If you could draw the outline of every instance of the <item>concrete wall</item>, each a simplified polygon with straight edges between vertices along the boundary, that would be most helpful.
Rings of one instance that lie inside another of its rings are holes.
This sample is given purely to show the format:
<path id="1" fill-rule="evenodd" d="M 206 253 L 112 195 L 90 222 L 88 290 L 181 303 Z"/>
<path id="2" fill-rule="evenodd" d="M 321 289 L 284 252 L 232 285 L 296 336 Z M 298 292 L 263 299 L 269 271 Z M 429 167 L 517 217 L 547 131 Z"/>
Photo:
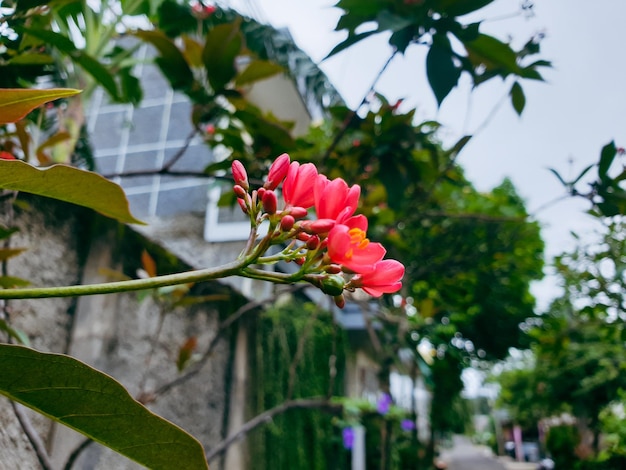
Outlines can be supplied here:
<path id="1" fill-rule="evenodd" d="M 258 300 L 271 293 L 266 285 L 230 280 L 230 284 L 218 282 L 204 283 L 193 288 L 196 295 L 217 295 L 219 300 L 169 312 L 164 318 L 158 340 L 154 338 L 159 327 L 160 307 L 150 296 L 135 293 L 48 300 L 12 301 L 8 303 L 12 325 L 27 333 L 34 347 L 41 350 L 68 353 L 115 377 L 136 397 L 141 391 L 149 393 L 180 376 L 175 365 L 178 349 L 189 336 L 197 336 L 199 353 L 203 352 L 216 334 L 219 322 L 246 302 L 242 291 Z M 4 226 L 17 225 L 21 231 L 12 237 L 11 244 L 29 249 L 8 263 L 8 274 L 31 280 L 32 284 L 46 286 L 107 281 L 111 269 L 134 277 L 144 246 L 155 257 L 162 273 L 214 265 L 232 260 L 241 246 L 211 245 L 202 240 L 203 221 L 198 216 L 180 220 L 157 221 L 140 233 L 75 207 L 40 198 L 19 196 L 24 208 L 16 208 L 12 224 L 9 205 L 2 210 L 0 221 Z M 148 407 L 182 427 L 198 438 L 208 450 L 244 421 L 247 377 L 245 330 L 236 324 L 219 341 L 209 361 L 193 378 L 161 395 Z M 39 468 L 36 459 L 18 424 L 8 401 L 0 400 L 0 468 Z M 63 468 L 68 456 L 83 440 L 82 436 L 62 426 L 53 425 L 46 419 L 32 412 L 31 418 L 48 446 L 55 468 Z M 96 444 L 91 444 L 73 467 L 77 469 L 114 469 L 137 468 L 135 464 Z M 245 467 L 245 447 L 226 456 L 232 463 L 225 468 L 236 469 Z M 222 468 L 222 461 L 211 464 L 211 469 Z"/>

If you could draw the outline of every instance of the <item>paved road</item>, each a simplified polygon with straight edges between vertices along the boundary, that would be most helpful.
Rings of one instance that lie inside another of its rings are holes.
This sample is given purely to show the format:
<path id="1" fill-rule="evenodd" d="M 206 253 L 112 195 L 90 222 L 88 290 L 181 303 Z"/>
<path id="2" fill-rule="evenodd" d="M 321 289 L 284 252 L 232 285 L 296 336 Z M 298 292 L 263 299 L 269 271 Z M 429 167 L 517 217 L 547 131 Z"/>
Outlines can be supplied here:
<path id="1" fill-rule="evenodd" d="M 504 464 L 494 457 L 490 451 L 486 447 L 476 446 L 465 436 L 454 436 L 452 448 L 443 452 L 441 457 L 447 464 L 446 470 L 507 470 Z"/>

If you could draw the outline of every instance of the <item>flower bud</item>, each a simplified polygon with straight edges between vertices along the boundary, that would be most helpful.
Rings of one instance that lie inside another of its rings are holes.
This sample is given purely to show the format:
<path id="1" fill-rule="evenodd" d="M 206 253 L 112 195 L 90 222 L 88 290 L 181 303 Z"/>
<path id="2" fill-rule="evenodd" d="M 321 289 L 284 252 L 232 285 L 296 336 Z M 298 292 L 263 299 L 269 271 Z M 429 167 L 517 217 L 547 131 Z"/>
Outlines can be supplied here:
<path id="1" fill-rule="evenodd" d="M 335 264 L 331 264 L 327 266 L 326 266 L 324 270 L 328 273 L 331 274 L 338 274 L 342 272 L 342 269 L 340 265 Z"/>
<path id="2" fill-rule="evenodd" d="M 240 207 L 245 214 L 248 214 L 248 209 L 244 200 L 240 198 L 238 198 L 237 201 Z"/>
<path id="3" fill-rule="evenodd" d="M 312 250 L 316 249 L 320 244 L 320 240 L 318 236 L 317 235 L 313 235 L 307 240 L 306 245 L 307 249 Z"/>
<path id="4" fill-rule="evenodd" d="M 302 265 L 305 263 L 306 259 L 305 257 L 295 258 L 295 263 L 301 266 Z"/>
<path id="5" fill-rule="evenodd" d="M 268 190 L 263 192 L 262 197 L 262 201 L 265 212 L 271 215 L 275 214 L 277 209 L 277 204 L 278 202 L 276 194 L 273 190 Z"/>
<path id="6" fill-rule="evenodd" d="M 301 232 L 299 232 L 296 236 L 297 239 L 301 241 L 306 242 L 311 238 L 311 235 Z"/>
<path id="7" fill-rule="evenodd" d="M 302 227 L 307 233 L 318 234 L 322 234 L 327 233 L 336 225 L 336 221 L 332 219 L 319 219 L 314 221 L 307 221 L 302 223 Z"/>
<path id="8" fill-rule="evenodd" d="M 247 173 L 242 163 L 238 160 L 234 160 L 231 166 L 233 177 L 235 183 L 241 186 L 247 191 L 249 188 Z"/>
<path id="9" fill-rule="evenodd" d="M 333 298 L 335 303 L 338 308 L 343 309 L 345 305 L 345 299 L 343 295 L 338 295 Z"/>
<path id="10" fill-rule="evenodd" d="M 245 198 L 247 194 L 246 190 L 241 186 L 236 184 L 233 188 L 234 193 L 240 198 L 246 199 Z"/>
<path id="11" fill-rule="evenodd" d="M 328 275 L 323 278 L 321 282 L 321 290 L 325 293 L 334 297 L 339 296 L 343 293 L 345 282 L 343 276 L 339 275 Z"/>
<path id="12" fill-rule="evenodd" d="M 308 210 L 302 207 L 293 207 L 289 209 L 289 213 L 296 219 L 302 218 L 307 216 L 308 214 Z"/>
<path id="13" fill-rule="evenodd" d="M 288 154 L 284 153 L 273 162 L 270 168 L 266 182 L 264 187 L 271 190 L 276 189 L 280 183 L 284 180 L 287 174 L 290 164 L 290 158 Z"/>
<path id="14" fill-rule="evenodd" d="M 281 218 L 280 227 L 282 231 L 286 232 L 290 231 L 293 228 L 295 221 L 294 217 L 290 215 L 287 215 Z"/>

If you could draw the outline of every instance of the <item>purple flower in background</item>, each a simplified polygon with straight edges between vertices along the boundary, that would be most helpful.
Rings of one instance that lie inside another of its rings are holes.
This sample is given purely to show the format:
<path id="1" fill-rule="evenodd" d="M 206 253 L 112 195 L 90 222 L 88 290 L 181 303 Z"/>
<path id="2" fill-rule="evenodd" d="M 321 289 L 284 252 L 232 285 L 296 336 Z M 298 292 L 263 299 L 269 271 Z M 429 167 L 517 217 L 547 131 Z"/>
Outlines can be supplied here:
<path id="1" fill-rule="evenodd" d="M 355 435 L 354 430 L 352 427 L 347 427 L 342 429 L 342 435 L 344 448 L 348 449 L 352 449 L 354 444 Z"/>
<path id="2" fill-rule="evenodd" d="M 413 420 L 409 419 L 403 419 L 400 424 L 402 431 L 407 432 L 411 431 L 415 429 L 415 424 Z"/>
<path id="3" fill-rule="evenodd" d="M 391 404 L 392 404 L 392 400 L 390 395 L 386 393 L 383 393 L 378 400 L 377 405 L 377 410 L 379 414 L 384 415 L 385 415 L 389 412 Z"/>

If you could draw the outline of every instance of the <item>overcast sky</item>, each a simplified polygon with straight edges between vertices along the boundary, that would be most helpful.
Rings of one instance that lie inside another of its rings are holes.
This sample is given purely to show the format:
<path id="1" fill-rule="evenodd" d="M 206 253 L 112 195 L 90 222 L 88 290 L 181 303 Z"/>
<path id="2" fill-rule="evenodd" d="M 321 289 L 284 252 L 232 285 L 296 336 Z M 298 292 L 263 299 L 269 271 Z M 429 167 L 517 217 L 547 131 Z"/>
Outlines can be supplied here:
<path id="1" fill-rule="evenodd" d="M 532 17 L 522 15 L 519 0 L 497 0 L 472 19 L 485 19 L 480 30 L 506 40 L 510 37 L 514 48 L 523 45 L 533 34 L 544 33 L 541 57 L 553 62 L 555 68 L 544 70 L 545 83 L 523 81 L 527 102 L 522 118 L 518 117 L 508 101 L 499 106 L 512 84 L 496 79 L 471 93 L 466 83 L 448 97 L 439 110 L 425 78 L 425 48 L 411 47 L 405 56 L 398 56 L 384 74 L 376 89 L 391 101 L 404 97 L 407 108 L 418 106 L 417 116 L 424 119 L 436 119 L 444 124 L 443 140 L 450 143 L 466 133 L 475 135 L 458 158 L 469 178 L 479 190 L 487 190 L 500 183 L 504 177 L 510 177 L 526 201 L 529 210 L 541 222 L 548 255 L 555 255 L 574 244 L 569 231 L 591 234 L 595 224 L 583 211 L 589 207 L 584 201 L 566 200 L 536 211 L 564 194 L 564 189 L 546 168 L 554 167 L 567 176 L 575 175 L 588 165 L 597 161 L 601 147 L 613 139 L 619 147 L 626 144 L 626 49 L 623 30 L 626 19 L 626 0 L 598 0 L 593 3 L 573 0 L 535 0 Z M 277 27 L 288 27 L 298 45 L 318 63 L 345 36 L 332 32 L 341 13 L 331 0 L 237 0 L 228 2 Z M 386 35 L 377 35 L 320 64 L 350 106 L 357 106 L 390 54 Z M 557 292 L 553 280 L 537 284 L 533 289 L 543 307 Z"/>

